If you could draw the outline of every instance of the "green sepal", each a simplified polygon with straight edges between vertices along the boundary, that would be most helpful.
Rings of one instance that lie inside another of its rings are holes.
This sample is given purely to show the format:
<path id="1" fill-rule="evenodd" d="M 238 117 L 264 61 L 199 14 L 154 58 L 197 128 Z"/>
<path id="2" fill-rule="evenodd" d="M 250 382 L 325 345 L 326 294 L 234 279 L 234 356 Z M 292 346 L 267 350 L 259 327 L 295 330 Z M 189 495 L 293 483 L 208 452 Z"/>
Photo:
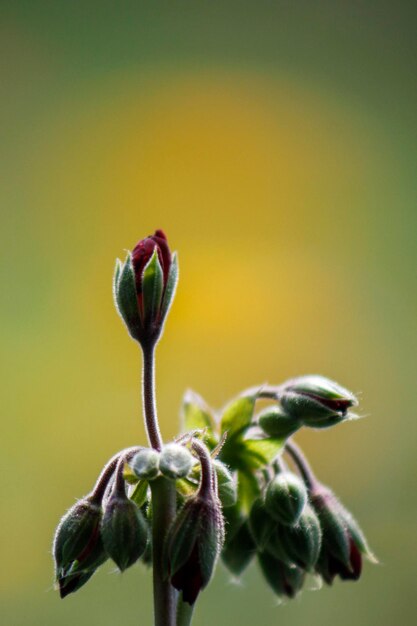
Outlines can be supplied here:
<path id="1" fill-rule="evenodd" d="M 147 480 L 139 480 L 129 496 L 130 500 L 132 500 L 136 505 L 139 508 L 143 506 L 147 500 L 148 492 L 148 484 Z"/>
<path id="2" fill-rule="evenodd" d="M 142 286 L 142 295 L 143 317 L 144 325 L 148 327 L 154 322 L 159 320 L 162 297 L 164 285 L 163 276 L 163 271 L 159 260 L 157 248 L 155 247 L 154 251 L 143 271 L 141 284 Z"/>
<path id="3" fill-rule="evenodd" d="M 178 257 L 176 251 L 172 255 L 171 263 L 166 283 L 160 311 L 161 319 L 164 320 L 168 314 L 169 310 L 174 298 L 178 281 Z"/>
<path id="4" fill-rule="evenodd" d="M 269 540 L 275 529 L 277 524 L 269 515 L 261 498 L 259 498 L 253 503 L 249 517 L 249 527 L 258 549 L 262 551 L 266 549 Z"/>
<path id="5" fill-rule="evenodd" d="M 249 564 L 256 552 L 256 546 L 250 531 L 249 528 L 248 521 L 244 520 L 229 540 L 227 535 L 228 529 L 226 531 L 226 541 L 222 553 L 222 559 L 229 571 L 238 577 Z"/>
<path id="6" fill-rule="evenodd" d="M 261 570 L 267 582 L 276 595 L 281 596 L 286 596 L 290 598 L 295 597 L 302 587 L 305 579 L 305 574 L 301 568 L 293 566 L 289 566 L 283 563 L 269 554 L 260 552 L 258 555 L 258 559 Z"/>
<path id="7" fill-rule="evenodd" d="M 280 406 L 273 406 L 267 408 L 258 415 L 257 418 L 260 426 L 266 434 L 272 437 L 287 438 L 295 432 L 302 426 L 302 422 L 292 416 L 287 414 Z"/>
<path id="8" fill-rule="evenodd" d="M 196 498 L 192 498 L 186 502 L 177 515 L 168 531 L 165 543 L 165 555 L 164 562 L 167 567 L 167 576 L 171 576 L 180 569 L 189 558 L 194 547 L 195 541 L 200 529 L 199 509 Z"/>
<path id="9" fill-rule="evenodd" d="M 280 535 L 281 545 L 289 560 L 293 563 L 307 570 L 311 570 L 317 562 L 320 552 L 322 540 L 322 533 L 319 519 L 311 507 L 307 505 L 299 519 L 297 524 L 293 526 L 281 526 L 279 531 Z"/>
<path id="10" fill-rule="evenodd" d="M 290 472 L 286 471 L 275 476 L 268 484 L 265 495 L 265 506 L 271 516 L 279 522 L 285 525 L 295 525 L 298 521 L 307 502 L 308 497 L 306 488 L 302 480 L 296 475 Z"/>
<path id="11" fill-rule="evenodd" d="M 141 328 L 141 321 L 138 307 L 138 303 L 135 282 L 135 277 L 132 262 L 131 253 L 129 252 L 123 265 L 117 259 L 116 264 L 114 283 L 114 294 L 116 307 L 120 315 L 124 321 L 130 334 L 134 339 L 139 340 Z"/>
<path id="12" fill-rule="evenodd" d="M 116 564 L 121 571 L 123 571 L 132 565 L 141 557 L 145 550 L 148 539 L 148 527 L 142 513 L 134 502 L 124 497 L 112 496 L 107 503 L 103 517 L 101 528 L 101 532 L 105 549 L 107 553 Z"/>

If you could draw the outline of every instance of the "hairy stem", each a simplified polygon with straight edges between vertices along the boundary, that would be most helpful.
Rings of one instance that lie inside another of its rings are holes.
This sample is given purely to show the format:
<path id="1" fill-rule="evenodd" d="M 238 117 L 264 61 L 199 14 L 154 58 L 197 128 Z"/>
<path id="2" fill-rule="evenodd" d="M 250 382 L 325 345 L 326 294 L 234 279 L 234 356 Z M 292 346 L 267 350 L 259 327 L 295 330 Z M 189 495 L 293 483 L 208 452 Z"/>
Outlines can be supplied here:
<path id="1" fill-rule="evenodd" d="M 163 550 L 166 533 L 176 513 L 176 498 L 175 483 L 170 481 L 166 478 L 160 477 L 150 483 L 152 494 L 152 509 L 153 513 L 152 526 L 153 548 L 153 583 L 154 605 L 154 626 L 176 626 L 176 591 L 165 577 L 163 557 L 164 558 Z"/>
<path id="2" fill-rule="evenodd" d="M 154 343 L 142 344 L 143 354 L 142 394 L 145 421 L 145 425 L 149 442 L 152 448 L 160 451 L 163 444 L 158 422 L 155 394 L 155 376 L 154 371 L 155 347 Z"/>

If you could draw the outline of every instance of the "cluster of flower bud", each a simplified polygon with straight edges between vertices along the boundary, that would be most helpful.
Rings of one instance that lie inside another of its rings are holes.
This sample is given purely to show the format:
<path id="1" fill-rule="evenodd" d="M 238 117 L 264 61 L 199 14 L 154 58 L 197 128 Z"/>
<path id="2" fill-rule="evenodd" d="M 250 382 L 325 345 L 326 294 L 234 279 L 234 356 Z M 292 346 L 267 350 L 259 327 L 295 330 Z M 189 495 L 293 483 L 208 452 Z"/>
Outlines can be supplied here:
<path id="1" fill-rule="evenodd" d="M 254 501 L 247 516 L 238 505 L 225 511 L 227 534 L 222 556 L 224 562 L 233 574 L 239 576 L 256 554 L 260 568 L 267 583 L 278 596 L 292 598 L 303 588 L 307 573 L 321 577 L 325 583 L 331 584 L 337 574 L 343 580 L 357 580 L 361 574 L 362 555 L 374 559 L 363 534 L 353 517 L 341 504 L 334 494 L 316 480 L 308 485 L 297 475 L 284 468 L 267 481 L 262 492 Z"/>
<path id="2" fill-rule="evenodd" d="M 103 470 L 92 493 L 75 504 L 62 519 L 56 531 L 53 549 L 56 567 L 56 578 L 62 598 L 76 591 L 86 583 L 98 568 L 110 557 L 122 572 L 140 559 L 148 563 L 152 548 L 149 499 L 152 492 L 147 487 L 160 478 L 175 481 L 178 491 L 178 512 L 166 536 L 164 554 L 166 576 L 177 589 L 182 592 L 184 601 L 193 604 L 202 588 L 208 584 L 223 545 L 224 536 L 223 507 L 235 505 L 237 500 L 236 481 L 223 463 L 212 458 L 206 446 L 197 439 L 184 438 L 187 443 L 170 442 L 159 451 L 149 448 L 137 448 L 117 454 Z M 130 494 L 125 483 L 132 484 Z"/>

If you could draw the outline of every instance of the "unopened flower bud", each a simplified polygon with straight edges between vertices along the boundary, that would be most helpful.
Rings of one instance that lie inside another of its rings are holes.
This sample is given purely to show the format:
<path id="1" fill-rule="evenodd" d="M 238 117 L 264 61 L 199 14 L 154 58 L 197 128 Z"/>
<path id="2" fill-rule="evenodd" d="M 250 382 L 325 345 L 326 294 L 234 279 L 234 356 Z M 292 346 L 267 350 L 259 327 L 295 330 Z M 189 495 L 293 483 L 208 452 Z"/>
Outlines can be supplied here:
<path id="1" fill-rule="evenodd" d="M 309 571 L 315 565 L 318 559 L 320 551 L 322 538 L 322 533 L 319 520 L 313 509 L 308 504 L 304 509 L 296 525 L 294 526 L 280 526 L 279 533 L 282 550 L 287 557 L 286 561 L 297 565 Z"/>
<path id="2" fill-rule="evenodd" d="M 176 255 L 171 255 L 166 237 L 162 230 L 157 230 L 154 235 L 148 237 L 138 242 L 132 253 L 128 253 L 125 263 L 117 261 L 114 279 L 114 294 L 116 306 L 132 337 L 141 343 L 154 343 L 158 338 L 162 330 L 163 324 L 173 298 L 178 276 L 178 269 Z"/>
<path id="3" fill-rule="evenodd" d="M 316 482 L 311 493 L 311 502 L 319 518 L 323 532 L 322 547 L 316 569 L 322 576 L 326 583 L 331 584 L 337 574 L 343 580 L 357 580 L 360 576 L 362 568 L 362 554 L 375 563 L 377 561 L 368 546 L 366 539 L 359 526 L 352 516 L 343 506 L 330 489 Z"/>
<path id="4" fill-rule="evenodd" d="M 194 458 L 187 448 L 177 443 L 170 443 L 165 445 L 160 454 L 159 467 L 162 474 L 168 478 L 173 479 L 177 479 L 182 478 L 188 475 L 194 462 Z"/>
<path id="5" fill-rule="evenodd" d="M 100 535 L 101 507 L 90 498 L 86 497 L 75 504 L 62 519 L 56 531 L 53 548 L 57 580 L 62 598 L 80 588 L 91 576 L 94 572 L 107 558 Z"/>
<path id="6" fill-rule="evenodd" d="M 234 507 L 229 507 L 224 512 L 226 524 L 226 537 L 225 544 L 222 551 L 222 559 L 226 566 L 234 575 L 239 576 L 248 565 L 256 552 L 256 546 L 249 528 L 248 520 L 242 516 L 238 524 L 228 523 L 228 512 L 233 510 Z"/>
<path id="7" fill-rule="evenodd" d="M 259 414 L 258 419 L 260 427 L 264 430 L 265 433 L 272 437 L 281 437 L 286 438 L 290 436 L 298 430 L 302 426 L 302 422 L 293 416 L 285 412 L 282 407 L 276 406 L 267 408 Z"/>
<path id="8" fill-rule="evenodd" d="M 263 574 L 267 582 L 277 596 L 285 596 L 293 599 L 302 588 L 305 578 L 305 572 L 299 567 L 292 565 L 287 565 L 267 552 L 260 552 L 258 555 L 258 560 Z"/>
<path id="9" fill-rule="evenodd" d="M 224 539 L 224 523 L 220 503 L 216 497 L 204 497 L 198 492 L 189 498 L 175 519 L 168 532 L 166 539 L 166 557 L 168 573 L 171 583 L 178 591 L 182 591 L 183 601 L 193 605 L 199 593 L 209 582 L 222 547 Z"/>
<path id="10" fill-rule="evenodd" d="M 318 428 L 325 428 L 345 420 L 352 416 L 347 412 L 350 408 L 357 405 L 357 400 L 353 394 L 336 383 L 324 377 L 316 375 L 312 375 L 292 379 L 283 385 L 280 395 L 280 402 L 285 412 L 302 422 L 307 426 Z"/>
<path id="11" fill-rule="evenodd" d="M 265 550 L 268 543 L 277 526 L 276 522 L 269 514 L 262 499 L 258 498 L 253 504 L 250 511 L 249 520 L 249 527 L 252 535 L 259 550 L 261 551 Z"/>
<path id="12" fill-rule="evenodd" d="M 284 472 L 275 476 L 268 485 L 265 496 L 265 505 L 267 510 L 272 517 L 283 524 L 288 525 L 295 525 L 298 521 L 307 502 L 307 490 L 302 480 L 296 474 L 289 472 Z"/>
<path id="13" fill-rule="evenodd" d="M 146 448 L 141 450 L 135 455 L 130 463 L 130 467 L 137 478 L 149 480 L 156 478 L 159 472 L 159 461 L 160 453 L 152 448 Z"/>
<path id="14" fill-rule="evenodd" d="M 105 507 L 102 523 L 101 530 L 104 546 L 108 554 L 116 564 L 121 571 L 123 571 L 132 565 L 141 557 L 145 550 L 148 538 L 148 529 L 147 524 L 140 510 L 132 501 L 127 498 L 115 493 L 108 500 Z"/>

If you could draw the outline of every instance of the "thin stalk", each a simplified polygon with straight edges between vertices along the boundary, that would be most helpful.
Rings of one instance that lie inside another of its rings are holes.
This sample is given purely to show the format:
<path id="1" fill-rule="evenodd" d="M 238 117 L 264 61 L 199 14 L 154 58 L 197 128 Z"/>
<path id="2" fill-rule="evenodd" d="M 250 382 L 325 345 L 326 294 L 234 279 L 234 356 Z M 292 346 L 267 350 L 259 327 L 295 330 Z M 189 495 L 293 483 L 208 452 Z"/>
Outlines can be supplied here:
<path id="1" fill-rule="evenodd" d="M 150 482 L 152 494 L 152 525 L 153 547 L 153 583 L 154 605 L 154 626 L 176 626 L 176 592 L 169 582 L 166 578 L 164 568 L 164 542 L 167 531 L 176 513 L 176 498 L 175 483 L 165 478 L 161 477 L 155 480 Z"/>
<path id="2" fill-rule="evenodd" d="M 291 441 L 287 441 L 285 448 L 286 452 L 290 455 L 301 475 L 306 485 L 311 492 L 318 482 L 306 458 L 301 450 L 298 445 Z"/>
<path id="3" fill-rule="evenodd" d="M 155 376 L 154 372 L 155 350 L 155 343 L 149 343 L 147 344 L 142 344 L 143 356 L 142 383 L 142 392 L 143 406 L 145 418 L 145 425 L 149 442 L 152 448 L 161 451 L 163 443 L 158 423 L 155 393 Z"/>
<path id="4" fill-rule="evenodd" d="M 103 498 L 106 489 L 113 475 L 119 460 L 123 454 L 125 460 L 129 460 L 130 457 L 140 449 L 139 445 L 134 447 L 128 448 L 117 453 L 110 459 L 100 474 L 97 480 L 90 497 L 95 503 L 99 505 Z"/>

